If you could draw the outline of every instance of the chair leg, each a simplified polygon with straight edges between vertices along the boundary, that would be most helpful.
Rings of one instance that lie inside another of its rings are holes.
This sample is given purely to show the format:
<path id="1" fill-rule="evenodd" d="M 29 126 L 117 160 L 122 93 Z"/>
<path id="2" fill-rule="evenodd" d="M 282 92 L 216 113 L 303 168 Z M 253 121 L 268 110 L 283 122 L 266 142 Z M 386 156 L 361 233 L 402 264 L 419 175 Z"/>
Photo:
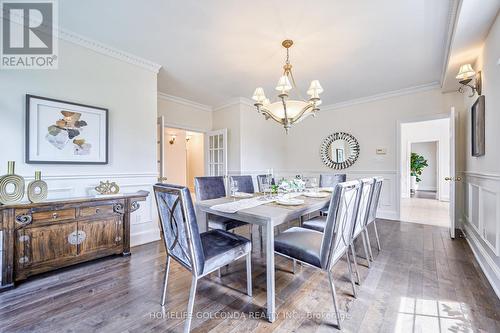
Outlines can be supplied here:
<path id="1" fill-rule="evenodd" d="M 370 257 L 370 260 L 373 261 L 374 261 L 371 245 L 371 244 L 369 236 L 368 230 L 366 227 L 364 231 L 366 235 L 366 239 L 369 253 Z"/>
<path id="2" fill-rule="evenodd" d="M 222 277 L 221 269 L 219 268 L 217 271 L 217 275 L 219 279 Z"/>
<path id="3" fill-rule="evenodd" d="M 347 248 L 346 255 L 348 266 L 349 273 L 350 275 L 350 279 L 353 291 L 353 295 L 356 299 L 357 297 L 357 293 L 355 285 L 355 283 L 353 275 L 353 271 L 350 260 L 349 255 L 349 251 Z"/>
<path id="4" fill-rule="evenodd" d="M 341 319 L 339 311 L 339 308 L 337 300 L 335 286 L 333 280 L 333 276 L 332 272 L 328 272 L 329 282 L 331 290 L 333 300 L 334 308 L 336 314 L 337 322 L 337 326 L 340 331 L 341 329 Z"/>
<path id="5" fill-rule="evenodd" d="M 381 251 L 381 249 L 379 237 L 377 228 L 376 223 L 376 221 L 373 221 L 373 222 L 375 233 L 377 244 L 378 250 Z"/>
<path id="6" fill-rule="evenodd" d="M 297 264 L 296 260 L 293 260 L 293 274 L 297 273 L 296 272 L 296 268 Z"/>
<path id="7" fill-rule="evenodd" d="M 366 237 L 364 230 L 360 232 L 362 233 L 361 234 L 365 256 L 368 268 L 370 268 L 371 264 L 370 263 L 370 257 L 368 251 Z"/>
<path id="8" fill-rule="evenodd" d="M 186 321 L 185 324 L 184 329 L 184 333 L 188 333 L 190 332 L 191 320 L 192 322 L 194 303 L 197 285 L 197 278 L 193 275 L 192 279 L 192 283 L 190 293 L 188 304 Z"/>
<path id="9" fill-rule="evenodd" d="M 161 303 L 161 306 L 164 306 L 166 302 L 166 297 L 167 289 L 168 279 L 170 264 L 170 256 L 167 255 L 166 267 L 165 269 L 163 287 L 163 291 Z"/>
<path id="10" fill-rule="evenodd" d="M 252 250 L 253 248 L 253 235 L 252 228 L 252 224 L 249 224 L 249 227 L 250 239 L 252 246 Z"/>
<path id="11" fill-rule="evenodd" d="M 251 297 L 252 297 L 252 278 L 251 259 L 251 252 L 247 254 L 246 259 L 246 264 L 247 282 L 247 295 Z"/>
<path id="12" fill-rule="evenodd" d="M 354 245 L 352 242 L 351 245 L 350 244 L 353 259 L 354 269 L 356 277 L 357 277 L 358 285 L 361 285 L 360 277 L 357 264 L 356 254 L 355 250 Z"/>

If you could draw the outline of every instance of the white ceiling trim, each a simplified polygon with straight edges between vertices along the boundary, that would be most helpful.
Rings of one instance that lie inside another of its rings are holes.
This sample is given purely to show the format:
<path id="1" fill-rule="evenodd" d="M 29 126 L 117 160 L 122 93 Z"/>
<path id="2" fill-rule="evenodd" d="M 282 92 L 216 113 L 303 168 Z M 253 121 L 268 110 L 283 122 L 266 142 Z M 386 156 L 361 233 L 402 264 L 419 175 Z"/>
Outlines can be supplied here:
<path id="1" fill-rule="evenodd" d="M 448 29 L 446 42 L 445 47 L 445 51 L 441 73 L 440 86 L 443 87 L 451 55 L 451 50 L 457 26 L 459 16 L 458 14 L 462 5 L 462 0 L 451 0 L 452 2 L 450 9 L 448 20 Z"/>
<path id="2" fill-rule="evenodd" d="M 250 99 L 243 97 L 236 97 L 238 98 L 233 98 L 224 103 L 213 108 L 214 111 L 220 110 L 231 106 L 237 105 L 241 105 L 241 104 L 249 106 L 254 106 L 254 103 Z"/>
<path id="3" fill-rule="evenodd" d="M 158 99 L 161 99 L 173 102 L 191 107 L 197 109 L 204 111 L 210 112 L 214 109 L 211 106 L 192 101 L 190 100 L 175 96 L 160 92 L 158 92 Z"/>
<path id="4" fill-rule="evenodd" d="M 420 92 L 428 91 L 441 88 L 440 82 L 432 82 L 425 84 L 416 86 L 393 91 L 360 98 L 342 102 L 328 105 L 320 107 L 320 109 L 326 111 L 330 110 L 334 110 L 349 107 L 355 105 L 367 103 L 375 101 L 407 95 Z"/>
<path id="5" fill-rule="evenodd" d="M 83 36 L 65 29 L 59 28 L 58 31 L 60 39 L 67 41 L 94 51 L 101 54 L 126 62 L 143 68 L 157 74 L 162 66 L 162 65 L 121 50 Z"/>
<path id="6" fill-rule="evenodd" d="M 58 38 L 89 49 L 101 54 L 106 55 L 119 60 L 144 68 L 157 74 L 162 66 L 161 65 L 151 61 L 132 54 L 115 48 L 105 44 L 62 28 L 60 27 L 53 27 L 55 31 L 55 34 Z M 37 21 L 30 18 L 30 24 L 38 25 Z M 0 13 L 0 17 L 4 20 L 3 13 Z"/>

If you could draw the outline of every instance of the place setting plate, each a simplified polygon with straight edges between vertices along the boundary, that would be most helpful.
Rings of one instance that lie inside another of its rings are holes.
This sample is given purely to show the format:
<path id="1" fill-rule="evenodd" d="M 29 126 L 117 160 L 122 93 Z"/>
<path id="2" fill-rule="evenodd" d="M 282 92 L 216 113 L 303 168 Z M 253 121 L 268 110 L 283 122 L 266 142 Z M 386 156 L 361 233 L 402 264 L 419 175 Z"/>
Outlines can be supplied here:
<path id="1" fill-rule="evenodd" d="M 231 196 L 234 198 L 242 198 L 240 199 L 247 198 L 252 198 L 253 196 L 254 195 L 250 193 L 240 192 L 236 192 Z"/>
<path id="2" fill-rule="evenodd" d="M 281 198 L 276 200 L 276 203 L 280 205 L 289 206 L 295 206 L 304 204 L 305 201 L 301 199 L 291 198 Z"/>
<path id="3" fill-rule="evenodd" d="M 318 192 L 305 192 L 303 195 L 307 197 L 314 198 L 325 198 L 329 196 L 330 194 L 330 193 L 325 191 L 322 191 Z"/>

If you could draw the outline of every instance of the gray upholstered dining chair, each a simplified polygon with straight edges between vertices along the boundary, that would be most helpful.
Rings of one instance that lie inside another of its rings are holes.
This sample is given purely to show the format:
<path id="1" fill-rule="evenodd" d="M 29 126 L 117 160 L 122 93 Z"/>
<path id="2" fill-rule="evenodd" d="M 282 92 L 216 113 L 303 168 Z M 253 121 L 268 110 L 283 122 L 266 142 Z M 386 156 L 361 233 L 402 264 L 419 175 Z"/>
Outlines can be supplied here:
<path id="1" fill-rule="evenodd" d="M 253 180 L 251 175 L 241 175 L 237 176 L 230 176 L 230 181 L 237 181 L 238 183 L 238 190 L 239 192 L 250 193 L 255 193 L 254 187 Z M 261 253 L 263 250 L 263 232 L 262 225 L 258 227 L 259 233 L 260 243 L 260 247 Z M 249 224 L 249 225 L 251 236 L 252 241 L 253 241 L 253 237 L 252 224 Z"/>
<path id="2" fill-rule="evenodd" d="M 341 325 L 341 318 L 337 301 L 332 269 L 342 256 L 346 254 L 354 298 L 357 296 L 352 267 L 349 257 L 348 250 L 351 243 L 353 225 L 356 219 L 356 213 L 361 193 L 360 191 L 361 185 L 359 181 L 351 181 L 338 184 L 335 188 L 330 203 L 330 209 L 326 222 L 325 231 L 322 233 L 314 230 L 298 227 L 294 227 L 287 230 L 275 237 L 275 253 L 281 255 L 327 272 L 329 279 L 331 291 L 339 329 Z"/>
<path id="3" fill-rule="evenodd" d="M 365 178 L 360 180 L 361 184 L 360 193 L 360 199 L 356 214 L 356 220 L 353 226 L 352 243 L 351 241 L 350 247 L 353 258 L 354 267 L 358 283 L 361 284 L 360 278 L 357 265 L 357 257 L 354 242 L 361 234 L 366 259 L 368 267 L 370 267 L 370 258 L 365 231 L 366 224 L 370 205 L 374 191 L 375 178 Z M 319 216 L 303 223 L 303 227 L 306 228 L 322 232 L 325 230 L 327 217 L 323 216 Z"/>
<path id="4" fill-rule="evenodd" d="M 339 183 L 345 182 L 347 178 L 347 174 L 332 174 L 328 173 L 330 174 L 320 174 L 319 183 L 319 187 L 331 187 L 333 188 Z M 325 216 L 328 212 L 328 206 L 320 210 L 320 214 Z"/>
<path id="5" fill-rule="evenodd" d="M 383 183 L 383 177 L 375 177 L 375 181 L 373 193 L 368 212 L 365 230 L 367 240 L 367 244 L 371 260 L 373 261 L 373 255 L 370 242 L 368 230 L 368 226 L 372 224 L 374 229 L 377 245 L 378 251 L 382 250 L 381 249 L 380 241 L 377 227 L 376 222 L 376 217 L 379 204 L 380 195 Z"/>
<path id="6" fill-rule="evenodd" d="M 247 289 L 247 294 L 252 297 L 251 258 L 251 242 L 244 237 L 218 229 L 208 231 L 200 234 L 198 228 L 195 212 L 189 190 L 185 187 L 166 184 L 155 184 L 154 189 L 155 195 L 167 257 L 163 286 L 161 305 L 164 306 L 166 301 L 168 279 L 171 257 L 192 274 L 192 282 L 188 304 L 186 321 L 184 327 L 184 332 L 189 332 L 190 328 L 197 285 L 199 279 L 242 257 L 246 257 Z"/>
<path id="7" fill-rule="evenodd" d="M 195 193 L 197 201 L 207 200 L 221 198 L 226 196 L 224 177 L 220 176 L 206 176 L 204 177 L 195 177 Z M 208 225 L 209 229 L 219 229 L 227 231 L 241 226 L 248 225 L 248 223 L 243 222 L 220 216 L 210 214 L 207 216 L 208 220 Z"/>

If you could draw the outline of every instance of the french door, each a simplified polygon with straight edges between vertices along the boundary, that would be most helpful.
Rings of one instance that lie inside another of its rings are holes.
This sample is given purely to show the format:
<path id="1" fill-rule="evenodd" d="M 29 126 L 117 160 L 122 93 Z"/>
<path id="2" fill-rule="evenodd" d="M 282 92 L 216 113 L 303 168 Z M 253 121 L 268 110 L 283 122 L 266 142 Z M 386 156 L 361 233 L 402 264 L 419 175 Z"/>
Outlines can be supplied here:
<path id="1" fill-rule="evenodd" d="M 220 130 L 212 131 L 205 133 L 205 164 L 206 166 L 205 171 L 206 175 L 211 176 L 222 176 L 227 177 L 228 170 L 227 169 L 228 164 L 227 161 L 227 129 L 222 129 Z"/>

